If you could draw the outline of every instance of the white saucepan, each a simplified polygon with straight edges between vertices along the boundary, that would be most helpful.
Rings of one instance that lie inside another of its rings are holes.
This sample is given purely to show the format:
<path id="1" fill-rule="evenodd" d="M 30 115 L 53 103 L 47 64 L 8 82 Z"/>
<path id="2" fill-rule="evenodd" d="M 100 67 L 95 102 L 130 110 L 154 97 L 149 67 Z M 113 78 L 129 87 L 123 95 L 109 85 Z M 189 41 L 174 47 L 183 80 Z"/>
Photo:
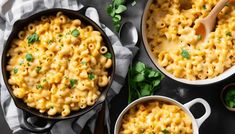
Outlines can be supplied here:
<path id="1" fill-rule="evenodd" d="M 122 119 L 123 117 L 129 110 L 130 109 L 138 104 L 148 101 L 152 100 L 161 101 L 173 104 L 179 107 L 187 114 L 188 114 L 192 121 L 193 134 L 199 134 L 199 129 L 201 125 L 209 116 L 211 112 L 211 109 L 208 103 L 204 99 L 198 98 L 195 99 L 185 104 L 182 104 L 177 101 L 172 99 L 168 97 L 160 96 L 148 96 L 146 97 L 141 98 L 137 100 L 136 100 L 130 104 L 122 111 L 117 120 L 115 126 L 114 130 L 114 134 L 119 134 L 119 130 L 121 126 Z M 192 114 L 189 109 L 196 103 L 200 103 L 205 107 L 205 111 L 204 115 L 197 119 L 196 120 Z"/>

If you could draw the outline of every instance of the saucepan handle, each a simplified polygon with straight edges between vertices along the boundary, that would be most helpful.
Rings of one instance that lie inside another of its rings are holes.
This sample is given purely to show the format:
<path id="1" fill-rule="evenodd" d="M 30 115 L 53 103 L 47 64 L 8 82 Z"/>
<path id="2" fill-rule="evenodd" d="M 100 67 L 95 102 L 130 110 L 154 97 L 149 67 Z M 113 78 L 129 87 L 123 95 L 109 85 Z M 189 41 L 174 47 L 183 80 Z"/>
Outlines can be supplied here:
<path id="1" fill-rule="evenodd" d="M 208 103 L 208 102 L 201 98 L 196 98 L 198 99 L 195 99 L 185 104 L 184 103 L 184 107 L 185 107 L 189 110 L 193 105 L 197 103 L 201 103 L 205 108 L 205 112 L 204 115 L 197 119 L 196 120 L 198 127 L 199 128 L 204 121 L 208 118 L 211 113 L 211 109 L 209 104 Z"/>
<path id="2" fill-rule="evenodd" d="M 82 8 L 78 10 L 79 13 L 83 15 L 85 15 L 86 9 L 87 11 L 88 6 L 83 6 Z"/>
<path id="3" fill-rule="evenodd" d="M 20 122 L 20 127 L 25 130 L 35 133 L 40 133 L 49 132 L 54 125 L 57 121 L 53 120 L 42 120 L 41 118 L 41 121 L 45 121 L 46 123 L 45 125 L 41 127 L 42 126 L 38 126 L 33 123 L 29 122 L 28 121 L 29 118 L 38 118 L 36 119 L 40 120 L 40 118 L 32 115 L 30 113 L 23 111 L 23 117 L 19 120 Z"/>

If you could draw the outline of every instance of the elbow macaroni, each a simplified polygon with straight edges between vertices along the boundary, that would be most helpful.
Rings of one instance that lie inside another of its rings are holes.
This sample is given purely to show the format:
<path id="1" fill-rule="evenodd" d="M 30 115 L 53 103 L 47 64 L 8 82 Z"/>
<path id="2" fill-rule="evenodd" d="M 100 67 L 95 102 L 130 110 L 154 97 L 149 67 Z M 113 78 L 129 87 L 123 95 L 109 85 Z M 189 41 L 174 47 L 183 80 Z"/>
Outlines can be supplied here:
<path id="1" fill-rule="evenodd" d="M 85 108 L 94 105 L 101 92 L 103 87 L 107 86 L 110 76 L 107 69 L 109 69 L 112 65 L 112 59 L 109 52 L 102 39 L 101 33 L 95 30 L 90 26 L 86 26 L 78 19 L 73 20 L 64 15 L 59 11 L 56 16 L 42 16 L 40 21 L 36 21 L 30 24 L 18 33 L 18 38 L 12 41 L 12 45 L 8 53 L 8 57 L 10 57 L 6 70 L 10 72 L 9 83 L 12 87 L 14 95 L 19 98 L 23 99 L 28 106 L 38 109 L 42 113 L 46 113 L 51 116 L 58 114 L 64 116 L 68 116 L 70 112 Z"/>
<path id="2" fill-rule="evenodd" d="M 176 77 L 191 80 L 198 80 L 214 78 L 224 72 L 235 64 L 234 46 L 235 34 L 233 31 L 235 30 L 235 7 L 229 3 L 218 15 L 217 18 L 218 21 L 214 31 L 209 34 L 207 41 L 203 42 L 201 35 L 197 35 L 195 29 L 199 28 L 199 20 L 206 17 L 219 0 L 202 0 L 198 1 L 188 0 L 190 1 L 182 0 L 153 0 L 149 8 L 146 23 L 146 35 L 148 43 L 160 66 L 161 66 Z M 186 59 L 181 52 L 186 49 L 190 56 Z"/>
<path id="3" fill-rule="evenodd" d="M 119 132 L 119 134 L 166 134 L 164 133 L 171 134 L 191 134 L 193 133 L 192 126 L 192 122 L 189 116 L 179 107 L 175 105 L 160 101 L 149 101 L 147 102 L 141 103 L 137 105 L 132 108 L 124 115 L 122 120 L 121 125 Z"/>

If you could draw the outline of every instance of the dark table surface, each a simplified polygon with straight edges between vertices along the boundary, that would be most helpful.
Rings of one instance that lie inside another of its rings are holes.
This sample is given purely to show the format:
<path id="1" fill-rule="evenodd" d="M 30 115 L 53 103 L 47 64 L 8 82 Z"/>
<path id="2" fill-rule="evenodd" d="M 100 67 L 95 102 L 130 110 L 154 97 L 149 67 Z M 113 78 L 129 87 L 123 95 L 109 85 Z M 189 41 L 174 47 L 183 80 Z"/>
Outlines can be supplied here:
<path id="1" fill-rule="evenodd" d="M 171 79 L 166 78 L 162 81 L 160 89 L 154 94 L 161 95 L 170 97 L 184 104 L 189 101 L 196 98 L 202 98 L 206 100 L 210 104 L 211 108 L 211 114 L 207 120 L 202 124 L 199 130 L 200 134 L 235 134 L 235 113 L 228 111 L 222 104 L 220 100 L 220 94 L 221 90 L 225 85 L 230 83 L 235 82 L 235 76 L 230 77 L 230 78 L 218 83 L 210 85 L 202 86 L 193 86 L 182 84 Z M 118 116 L 122 110 L 126 107 L 127 103 L 127 96 L 128 92 L 126 84 L 121 91 L 120 94 L 115 97 L 114 98 L 111 103 L 110 116 L 111 114 L 111 125 L 113 130 L 115 122 Z M 137 0 L 137 4 L 133 7 L 129 5 L 128 10 L 123 16 L 123 22 L 127 21 L 131 21 L 137 28 L 140 33 L 140 23 L 142 14 L 145 4 L 148 0 Z M 99 13 L 100 17 L 100 21 L 113 30 L 111 19 L 106 13 L 105 9 L 106 5 L 112 0 L 81 0 L 82 3 L 87 6 L 91 6 L 96 7 Z M 141 48 L 134 61 L 141 61 L 154 68 L 155 67 L 148 57 L 146 52 L 143 46 L 143 44 L 140 37 L 139 47 Z M 10 134 L 11 132 L 3 117 L 2 110 L 0 110 L 0 134 Z M 199 104 L 192 107 L 191 110 L 195 117 L 197 118 L 203 115 L 205 111 L 203 107 Z M 85 134 L 89 133 L 85 127 L 83 133 Z"/>

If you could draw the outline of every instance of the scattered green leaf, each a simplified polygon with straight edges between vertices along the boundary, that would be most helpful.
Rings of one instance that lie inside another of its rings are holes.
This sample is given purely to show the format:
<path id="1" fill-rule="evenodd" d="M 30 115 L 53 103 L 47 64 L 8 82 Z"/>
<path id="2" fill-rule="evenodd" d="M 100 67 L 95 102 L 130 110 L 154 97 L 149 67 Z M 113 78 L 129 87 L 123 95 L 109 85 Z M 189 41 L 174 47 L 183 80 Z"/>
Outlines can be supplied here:
<path id="1" fill-rule="evenodd" d="M 87 62 L 84 60 L 82 61 L 81 62 L 82 65 L 86 65 Z"/>
<path id="2" fill-rule="evenodd" d="M 15 75 L 18 71 L 18 68 L 15 67 L 13 70 L 13 71 Z"/>
<path id="3" fill-rule="evenodd" d="M 27 53 L 25 57 L 27 61 L 32 62 L 33 61 L 33 57 L 32 54 Z"/>
<path id="4" fill-rule="evenodd" d="M 168 134 L 169 132 L 168 133 L 167 129 L 165 129 L 162 131 L 164 134 Z"/>
<path id="5" fill-rule="evenodd" d="M 227 33 L 226 31 L 226 36 L 232 36 L 232 34 L 229 30 Z"/>
<path id="6" fill-rule="evenodd" d="M 187 59 L 190 59 L 190 55 L 188 51 L 184 49 L 182 49 L 181 56 Z"/>
<path id="7" fill-rule="evenodd" d="M 109 59 L 113 58 L 112 57 L 112 54 L 108 52 L 104 54 L 105 57 Z"/>
<path id="8" fill-rule="evenodd" d="M 36 72 L 39 73 L 42 68 L 43 67 L 37 66 L 36 68 Z"/>
<path id="9" fill-rule="evenodd" d="M 39 35 L 38 37 L 37 33 L 35 33 L 27 37 L 28 43 L 28 44 L 32 44 L 37 41 L 39 41 Z"/>
<path id="10" fill-rule="evenodd" d="M 203 5 L 203 9 L 206 10 L 207 9 L 206 5 Z"/>
<path id="11" fill-rule="evenodd" d="M 70 87 L 72 88 L 76 85 L 78 81 L 75 79 L 70 79 Z"/>
<path id="12" fill-rule="evenodd" d="M 43 87 L 43 86 L 39 84 L 40 85 L 36 85 L 37 90 L 38 89 L 42 89 Z"/>
<path id="13" fill-rule="evenodd" d="M 76 37 L 79 36 L 80 32 L 76 29 L 75 29 L 71 32 L 72 36 Z"/>
<path id="14" fill-rule="evenodd" d="M 197 40 L 201 40 L 202 39 L 202 35 L 200 34 L 198 35 L 197 36 Z"/>
<path id="15" fill-rule="evenodd" d="M 91 80 L 93 80 L 95 77 L 96 76 L 92 73 L 88 73 L 88 78 Z"/>

